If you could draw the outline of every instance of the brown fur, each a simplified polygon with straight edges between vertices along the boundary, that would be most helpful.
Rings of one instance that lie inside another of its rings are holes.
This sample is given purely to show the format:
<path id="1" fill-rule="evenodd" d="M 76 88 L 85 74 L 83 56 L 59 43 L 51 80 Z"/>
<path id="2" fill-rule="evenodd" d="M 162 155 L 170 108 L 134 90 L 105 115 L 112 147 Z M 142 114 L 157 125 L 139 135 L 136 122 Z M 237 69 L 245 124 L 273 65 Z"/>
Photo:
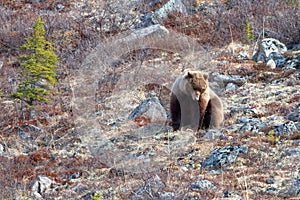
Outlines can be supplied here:
<path id="1" fill-rule="evenodd" d="M 223 108 L 222 103 L 219 97 L 209 88 L 208 81 L 208 75 L 203 74 L 198 71 L 187 71 L 176 79 L 173 85 L 171 93 L 170 106 L 171 117 L 173 130 L 175 131 L 181 128 L 190 128 L 194 130 L 213 128 L 218 128 L 222 124 L 223 120 Z"/>

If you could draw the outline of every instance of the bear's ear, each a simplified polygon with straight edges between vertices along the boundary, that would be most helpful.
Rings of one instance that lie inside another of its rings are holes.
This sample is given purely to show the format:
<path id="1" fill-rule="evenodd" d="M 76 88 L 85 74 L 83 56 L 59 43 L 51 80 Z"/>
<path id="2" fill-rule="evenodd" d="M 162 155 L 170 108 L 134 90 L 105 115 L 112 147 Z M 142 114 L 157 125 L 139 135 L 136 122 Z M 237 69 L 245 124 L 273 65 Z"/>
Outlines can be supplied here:
<path id="1" fill-rule="evenodd" d="M 205 80 L 207 80 L 209 76 L 208 74 L 204 73 L 203 76 Z"/>
<path id="2" fill-rule="evenodd" d="M 188 78 L 193 78 L 193 74 L 189 72 L 188 71 L 185 77 Z"/>

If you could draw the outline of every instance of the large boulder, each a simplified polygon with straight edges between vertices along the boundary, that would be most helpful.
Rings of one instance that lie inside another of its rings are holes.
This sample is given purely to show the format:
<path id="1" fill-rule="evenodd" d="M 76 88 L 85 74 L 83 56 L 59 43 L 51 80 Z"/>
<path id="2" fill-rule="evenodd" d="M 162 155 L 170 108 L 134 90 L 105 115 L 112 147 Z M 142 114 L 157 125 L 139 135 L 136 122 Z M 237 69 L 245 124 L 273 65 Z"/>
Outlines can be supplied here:
<path id="1" fill-rule="evenodd" d="M 159 23 L 159 20 L 163 20 L 167 18 L 168 16 L 168 14 L 176 13 L 180 13 L 184 15 L 187 14 L 187 10 L 185 6 L 181 0 L 169 0 L 163 5 L 159 8 L 157 9 L 153 12 L 146 13 L 145 15 L 141 17 L 141 21 L 143 21 L 139 24 L 138 24 L 136 28 L 147 27 Z M 157 0 L 153 0 L 153 4 L 161 4 L 165 2 L 163 1 Z"/>
<path id="2" fill-rule="evenodd" d="M 141 126 L 145 125 L 151 122 L 165 122 L 167 118 L 167 116 L 166 112 L 164 108 L 160 103 L 159 99 L 156 97 L 153 97 L 146 99 L 140 103 L 140 105 L 133 110 L 130 114 L 128 118 L 135 121 L 136 122 Z"/>
<path id="3" fill-rule="evenodd" d="M 283 55 L 287 50 L 287 49 L 286 45 L 282 43 L 278 40 L 273 38 L 266 38 L 262 40 L 261 40 L 258 45 L 258 49 L 257 50 L 253 56 L 253 60 L 257 61 L 255 62 L 260 62 L 267 63 L 267 64 L 270 68 L 274 68 L 284 64 L 286 60 Z"/>

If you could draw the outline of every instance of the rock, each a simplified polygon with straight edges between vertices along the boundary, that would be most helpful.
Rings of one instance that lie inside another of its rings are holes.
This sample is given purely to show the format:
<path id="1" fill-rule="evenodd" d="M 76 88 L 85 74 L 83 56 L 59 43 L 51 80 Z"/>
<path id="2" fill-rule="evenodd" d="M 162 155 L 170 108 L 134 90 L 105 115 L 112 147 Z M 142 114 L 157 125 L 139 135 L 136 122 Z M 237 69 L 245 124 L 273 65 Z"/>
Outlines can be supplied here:
<path id="1" fill-rule="evenodd" d="M 232 83 L 228 83 L 225 89 L 225 91 L 235 91 L 238 87 L 236 84 Z"/>
<path id="2" fill-rule="evenodd" d="M 285 123 L 275 127 L 274 133 L 275 131 L 275 136 L 280 136 L 291 137 L 298 132 L 298 130 L 296 126 L 295 122 L 291 121 L 289 121 Z"/>
<path id="3" fill-rule="evenodd" d="M 296 148 L 292 149 L 287 149 L 285 152 L 285 153 L 287 156 L 296 155 L 300 155 L 300 148 Z"/>
<path id="4" fill-rule="evenodd" d="M 187 11 L 185 6 L 181 0 L 170 0 L 160 8 L 154 12 L 155 16 L 159 18 L 160 19 L 165 19 L 168 15 L 169 14 L 177 12 L 178 14 L 178 12 L 184 15 L 187 14 Z"/>
<path id="5" fill-rule="evenodd" d="M 207 130 L 204 135 L 203 137 L 209 139 L 213 140 L 218 139 L 222 139 L 226 138 L 226 135 L 223 131 L 219 130 L 215 130 L 209 129 L 211 130 Z"/>
<path id="6" fill-rule="evenodd" d="M 295 180 L 292 185 L 291 185 L 287 188 L 280 191 L 279 190 L 279 195 L 286 198 L 295 197 L 300 197 L 300 178 L 299 178 Z"/>
<path id="7" fill-rule="evenodd" d="M 267 184 L 274 184 L 275 183 L 274 178 L 267 178 L 266 181 Z"/>
<path id="8" fill-rule="evenodd" d="M 146 13 L 146 14 L 142 16 L 140 20 L 142 21 L 135 27 L 136 29 L 148 27 L 156 24 L 159 24 L 158 20 L 155 17 L 154 13 Z"/>
<path id="9" fill-rule="evenodd" d="M 240 52 L 234 57 L 238 60 L 248 60 L 249 58 L 247 53 L 245 52 Z"/>
<path id="10" fill-rule="evenodd" d="M 286 117 L 288 120 L 296 122 L 300 122 L 300 104 L 299 104 L 294 112 L 289 113 Z"/>
<path id="11" fill-rule="evenodd" d="M 191 190 L 195 191 L 199 191 L 204 190 L 204 191 L 209 190 L 215 190 L 216 188 L 216 187 L 211 181 L 207 180 L 198 180 L 200 181 L 196 181 L 192 183 L 191 184 Z"/>
<path id="12" fill-rule="evenodd" d="M 54 182 L 46 176 L 39 175 L 41 176 L 38 176 L 36 181 L 34 181 L 31 187 L 31 192 L 32 190 L 33 196 L 34 196 L 39 199 L 41 199 L 43 197 L 43 193 L 45 193 L 47 189 L 49 189 L 52 183 L 53 184 Z"/>
<path id="13" fill-rule="evenodd" d="M 266 64 L 266 66 L 272 69 L 275 69 L 276 68 L 276 64 L 274 60 L 272 59 L 270 59 Z"/>
<path id="14" fill-rule="evenodd" d="M 241 117 L 237 119 L 238 124 L 239 123 L 243 123 L 243 125 L 239 128 L 238 132 L 242 132 L 246 131 L 256 133 L 258 133 L 260 129 L 266 126 L 266 124 L 260 120 L 255 118 L 254 118 Z"/>
<path id="15" fill-rule="evenodd" d="M 171 200 L 175 199 L 175 194 L 173 192 L 159 191 L 154 195 L 157 197 L 161 200 Z"/>
<path id="16" fill-rule="evenodd" d="M 138 28 L 147 27 L 153 25 L 158 24 L 160 19 L 161 20 L 167 18 L 169 14 L 177 12 L 178 14 L 178 12 L 184 15 L 187 14 L 187 10 L 185 6 L 181 0 L 169 0 L 168 2 L 163 5 L 163 6 L 151 13 L 147 13 L 143 16 L 141 18 L 141 23 L 140 23 L 135 27 Z M 158 2 L 156 1 L 152 4 L 157 4 L 162 3 L 164 2 Z"/>
<path id="17" fill-rule="evenodd" d="M 227 198 L 228 198 L 236 200 L 242 200 L 243 199 L 240 195 L 233 193 L 235 192 L 230 191 L 226 191 L 225 193 L 224 191 L 224 196 L 222 197 Z"/>
<path id="18" fill-rule="evenodd" d="M 140 195 L 140 197 L 147 194 L 157 194 L 160 188 L 165 187 L 165 185 L 162 181 L 158 175 L 156 175 L 145 181 L 144 185 L 135 190 L 133 196 L 134 194 L 134 199 L 138 198 Z"/>
<path id="19" fill-rule="evenodd" d="M 1 157 L 4 152 L 4 148 L 2 144 L 0 144 L 0 155 Z"/>
<path id="20" fill-rule="evenodd" d="M 246 83 L 246 79 L 240 76 L 236 75 L 222 75 L 216 72 L 212 72 L 214 73 L 211 73 L 211 77 L 212 81 L 210 82 L 213 82 L 214 81 L 219 83 L 222 84 L 226 85 L 230 83 L 237 84 L 235 85 L 241 86 Z"/>
<path id="21" fill-rule="evenodd" d="M 265 38 L 259 42 L 257 51 L 255 53 L 252 58 L 254 60 L 257 62 L 260 62 L 267 63 L 267 66 L 274 68 L 283 64 L 287 61 L 286 60 L 284 57 L 283 52 L 284 54 L 287 50 L 287 48 L 284 44 L 277 40 L 273 38 Z"/>
<path id="22" fill-rule="evenodd" d="M 132 120 L 144 118 L 146 119 L 150 119 L 151 122 L 161 121 L 165 121 L 167 119 L 167 115 L 165 110 L 161 104 L 160 103 L 158 98 L 156 97 L 152 97 L 142 101 L 140 105 L 133 110 L 130 114 L 128 118 Z"/>
<path id="23" fill-rule="evenodd" d="M 0 71 L 2 69 L 3 63 L 4 62 L 0 61 Z"/>
<path id="24" fill-rule="evenodd" d="M 213 169 L 219 169 L 229 165 L 233 163 L 238 155 L 242 154 L 243 153 L 247 153 L 248 151 L 248 147 L 246 146 L 225 146 L 227 147 L 219 148 L 218 148 L 212 151 L 208 157 L 203 161 L 201 166 L 202 168 Z"/>
<path id="25" fill-rule="evenodd" d="M 58 12 L 59 11 L 64 9 L 65 7 L 63 4 L 59 3 L 55 6 L 55 8 Z"/>

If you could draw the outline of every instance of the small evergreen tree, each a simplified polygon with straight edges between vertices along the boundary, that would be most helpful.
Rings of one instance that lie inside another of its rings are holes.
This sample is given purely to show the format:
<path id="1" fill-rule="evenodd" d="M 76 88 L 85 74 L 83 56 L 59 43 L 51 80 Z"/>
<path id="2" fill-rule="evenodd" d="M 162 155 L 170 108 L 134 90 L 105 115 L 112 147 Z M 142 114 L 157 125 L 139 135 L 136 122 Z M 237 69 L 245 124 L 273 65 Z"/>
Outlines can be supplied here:
<path id="1" fill-rule="evenodd" d="M 55 69 L 56 69 L 55 65 L 58 61 L 57 57 L 53 51 L 53 47 L 51 43 L 45 39 L 45 31 L 40 17 L 38 17 L 33 27 L 33 32 L 31 36 L 26 39 L 26 43 L 19 48 L 24 51 L 24 55 L 19 57 L 21 64 L 21 74 L 20 72 L 21 81 L 18 86 L 16 92 L 12 93 L 11 96 L 26 102 L 29 107 L 33 109 L 33 102 L 38 101 L 44 102 L 48 101 L 47 95 L 48 96 L 50 92 L 50 86 L 56 84 L 55 74 L 56 76 Z"/>

